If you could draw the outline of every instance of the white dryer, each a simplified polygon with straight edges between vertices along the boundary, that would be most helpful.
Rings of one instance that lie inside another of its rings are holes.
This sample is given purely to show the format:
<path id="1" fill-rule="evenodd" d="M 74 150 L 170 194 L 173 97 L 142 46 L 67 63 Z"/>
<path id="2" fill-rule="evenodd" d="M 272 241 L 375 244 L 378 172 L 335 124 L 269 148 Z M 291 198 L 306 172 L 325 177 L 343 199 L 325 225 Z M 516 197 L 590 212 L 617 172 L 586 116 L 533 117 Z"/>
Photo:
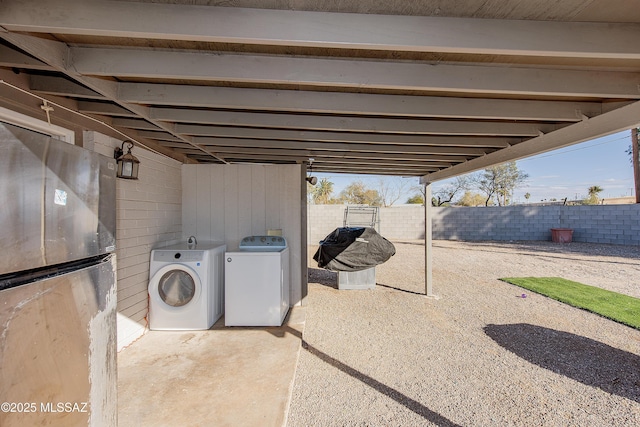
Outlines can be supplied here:
<path id="1" fill-rule="evenodd" d="M 152 250 L 150 262 L 150 276 L 148 289 L 149 297 L 149 329 L 154 330 L 207 330 L 222 316 L 224 309 L 224 254 L 227 247 L 221 242 L 204 242 L 200 244 L 180 244 Z"/>
<path id="2" fill-rule="evenodd" d="M 286 241 L 283 237 L 275 236 L 249 236 L 242 239 L 237 251 L 226 253 L 225 280 L 225 326 L 281 326 L 289 308 L 289 249 Z"/>

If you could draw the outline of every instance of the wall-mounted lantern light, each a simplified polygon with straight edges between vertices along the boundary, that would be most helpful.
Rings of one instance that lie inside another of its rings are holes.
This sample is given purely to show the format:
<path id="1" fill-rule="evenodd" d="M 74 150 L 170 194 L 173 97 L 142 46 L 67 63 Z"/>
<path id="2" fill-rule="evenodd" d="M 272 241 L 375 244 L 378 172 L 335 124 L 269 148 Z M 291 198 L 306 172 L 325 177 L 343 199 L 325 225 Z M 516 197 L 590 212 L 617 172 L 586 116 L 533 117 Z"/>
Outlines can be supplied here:
<path id="1" fill-rule="evenodd" d="M 312 165 L 314 160 L 313 158 L 309 158 L 309 165 L 308 176 L 306 177 L 306 181 L 310 184 L 315 186 L 317 183 L 317 177 L 313 176 L 311 176 L 312 172 Z"/>
<path id="2" fill-rule="evenodd" d="M 127 179 L 138 179 L 138 174 L 140 161 L 130 152 L 134 145 L 131 141 L 125 140 L 122 144 L 121 148 L 116 147 L 114 151 L 114 157 L 117 161 L 117 177 Z M 127 144 L 128 151 L 124 155 L 124 145 Z"/>

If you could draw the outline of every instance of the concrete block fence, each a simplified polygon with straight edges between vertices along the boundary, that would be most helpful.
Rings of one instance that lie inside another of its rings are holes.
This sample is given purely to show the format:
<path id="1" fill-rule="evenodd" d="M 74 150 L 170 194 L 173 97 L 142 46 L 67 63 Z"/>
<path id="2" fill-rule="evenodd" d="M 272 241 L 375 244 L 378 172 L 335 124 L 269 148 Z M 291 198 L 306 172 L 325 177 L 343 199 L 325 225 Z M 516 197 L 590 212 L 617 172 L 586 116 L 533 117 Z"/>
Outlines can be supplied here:
<path id="1" fill-rule="evenodd" d="M 635 204 L 623 205 L 561 206 L 531 206 L 483 207 L 470 208 L 466 207 L 433 208 L 433 238 L 444 240 L 531 240 L 546 241 L 551 240 L 550 228 L 570 228 L 574 230 L 573 240 L 577 242 L 605 243 L 631 245 L 640 245 L 640 204 Z M 380 233 L 389 240 L 412 239 L 424 239 L 424 210 L 423 206 L 405 205 L 396 207 L 380 208 Z M 308 244 L 316 244 L 335 228 L 343 225 L 344 205 L 309 205 L 308 218 Z"/>

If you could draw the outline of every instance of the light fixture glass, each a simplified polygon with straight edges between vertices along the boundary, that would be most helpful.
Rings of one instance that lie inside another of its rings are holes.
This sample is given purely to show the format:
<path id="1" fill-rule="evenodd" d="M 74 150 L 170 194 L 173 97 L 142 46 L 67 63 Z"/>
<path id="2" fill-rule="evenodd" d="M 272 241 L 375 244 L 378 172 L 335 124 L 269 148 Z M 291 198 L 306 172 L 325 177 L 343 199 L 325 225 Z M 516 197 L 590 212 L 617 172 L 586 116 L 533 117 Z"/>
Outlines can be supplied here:
<path id="1" fill-rule="evenodd" d="M 116 175 L 118 178 L 138 180 L 139 167 L 140 161 L 130 152 L 134 145 L 132 141 L 123 141 L 121 148 L 116 147 L 114 151 L 114 157 L 117 161 L 117 173 Z M 128 151 L 124 155 L 124 145 L 127 144 Z"/>

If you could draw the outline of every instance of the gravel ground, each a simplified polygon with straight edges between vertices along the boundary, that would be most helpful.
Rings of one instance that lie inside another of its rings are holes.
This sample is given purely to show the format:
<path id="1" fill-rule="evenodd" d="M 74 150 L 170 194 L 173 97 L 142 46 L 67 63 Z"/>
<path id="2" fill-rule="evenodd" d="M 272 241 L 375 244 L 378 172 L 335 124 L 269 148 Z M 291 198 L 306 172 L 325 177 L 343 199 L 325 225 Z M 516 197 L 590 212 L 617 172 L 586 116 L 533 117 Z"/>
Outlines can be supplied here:
<path id="1" fill-rule="evenodd" d="M 549 242 L 467 242 L 435 241 L 433 247 L 435 300 L 423 297 L 424 249 L 421 242 L 394 242 L 398 253 L 378 269 L 376 290 L 337 291 L 335 273 L 311 267 L 306 324 L 288 418 L 288 426 L 516 426 L 640 426 L 640 331 L 619 324 L 497 280 L 507 276 L 557 276 L 640 297 L 640 247 L 572 243 L 560 245 Z"/>

